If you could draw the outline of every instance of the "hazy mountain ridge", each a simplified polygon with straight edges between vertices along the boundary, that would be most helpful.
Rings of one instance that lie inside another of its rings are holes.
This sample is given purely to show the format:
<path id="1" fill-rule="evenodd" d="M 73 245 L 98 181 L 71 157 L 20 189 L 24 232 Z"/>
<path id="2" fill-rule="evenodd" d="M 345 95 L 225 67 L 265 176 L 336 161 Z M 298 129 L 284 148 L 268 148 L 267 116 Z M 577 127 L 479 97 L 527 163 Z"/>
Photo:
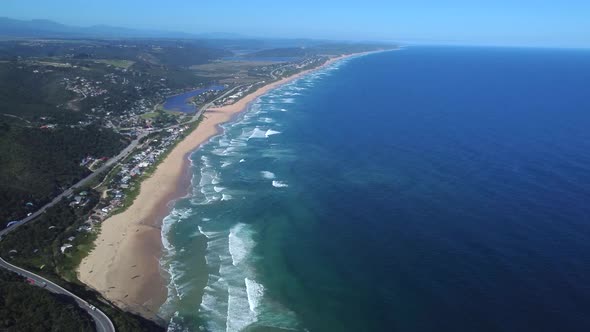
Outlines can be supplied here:
<path id="1" fill-rule="evenodd" d="M 210 33 L 196 34 L 174 31 L 148 30 L 127 28 L 105 25 L 97 25 L 86 27 L 72 26 L 63 24 L 49 20 L 41 19 L 36 19 L 28 21 L 24 20 L 20 20 L 4 17 L 0 17 L 0 37 L 21 38 L 78 38 L 82 37 L 87 38 L 91 37 L 100 38 L 175 38 L 198 39 L 240 39 L 245 37 L 238 34 L 226 33 Z"/>

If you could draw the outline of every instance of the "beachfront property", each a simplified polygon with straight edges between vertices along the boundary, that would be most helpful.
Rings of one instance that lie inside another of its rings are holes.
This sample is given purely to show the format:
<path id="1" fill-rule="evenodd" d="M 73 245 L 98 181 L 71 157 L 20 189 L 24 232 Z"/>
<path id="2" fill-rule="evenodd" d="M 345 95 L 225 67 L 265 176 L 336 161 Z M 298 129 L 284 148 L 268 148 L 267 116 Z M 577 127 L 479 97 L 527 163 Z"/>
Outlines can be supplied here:
<path id="1" fill-rule="evenodd" d="M 183 126 L 168 129 L 157 134 L 153 137 L 147 140 L 137 148 L 136 152 L 121 163 L 118 170 L 107 184 L 103 198 L 101 202 L 93 212 L 87 223 L 90 224 L 103 221 L 114 212 L 131 202 L 127 202 L 130 191 L 136 190 L 140 184 L 140 179 L 143 174 L 157 163 L 166 152 L 179 140 L 181 136 L 188 128 L 188 126 Z"/>

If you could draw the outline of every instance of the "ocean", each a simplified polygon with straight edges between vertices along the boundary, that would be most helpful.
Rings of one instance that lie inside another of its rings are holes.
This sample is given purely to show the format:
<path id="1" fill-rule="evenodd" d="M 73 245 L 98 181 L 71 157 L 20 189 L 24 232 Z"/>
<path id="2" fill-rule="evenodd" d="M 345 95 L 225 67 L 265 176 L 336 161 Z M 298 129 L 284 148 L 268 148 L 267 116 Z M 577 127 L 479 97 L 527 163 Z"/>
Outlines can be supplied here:
<path id="1" fill-rule="evenodd" d="M 379 53 L 345 60 L 283 86 L 261 97 L 234 121 L 223 126 L 224 131 L 191 155 L 193 176 L 190 194 L 176 201 L 171 213 L 164 219 L 162 237 L 166 250 L 161 266 L 170 273 L 169 298 L 160 311 L 170 319 L 170 331 L 590 331 L 590 50 L 445 47 L 410 47 L 398 51 Z"/>

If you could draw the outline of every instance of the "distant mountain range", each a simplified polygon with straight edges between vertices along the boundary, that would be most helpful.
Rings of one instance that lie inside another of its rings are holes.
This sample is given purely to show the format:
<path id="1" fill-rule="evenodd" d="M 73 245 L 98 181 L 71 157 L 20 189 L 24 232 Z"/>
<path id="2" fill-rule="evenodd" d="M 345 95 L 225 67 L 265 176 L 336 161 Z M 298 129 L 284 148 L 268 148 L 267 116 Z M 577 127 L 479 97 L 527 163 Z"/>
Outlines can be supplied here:
<path id="1" fill-rule="evenodd" d="M 171 31 L 147 30 L 118 27 L 103 25 L 97 25 L 86 27 L 72 26 L 66 25 L 49 20 L 37 19 L 29 21 L 0 17 L 0 38 L 111 38 L 115 39 L 120 38 L 171 38 L 194 39 L 238 39 L 247 38 L 238 34 L 224 33 L 216 33 L 194 34 Z"/>

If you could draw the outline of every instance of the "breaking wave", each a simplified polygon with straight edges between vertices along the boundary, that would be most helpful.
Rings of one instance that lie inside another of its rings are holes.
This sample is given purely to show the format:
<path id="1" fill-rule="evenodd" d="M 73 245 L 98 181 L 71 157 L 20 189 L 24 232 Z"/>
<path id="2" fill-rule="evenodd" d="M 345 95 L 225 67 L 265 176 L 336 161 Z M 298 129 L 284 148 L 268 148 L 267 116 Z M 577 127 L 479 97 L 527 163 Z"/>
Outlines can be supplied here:
<path id="1" fill-rule="evenodd" d="M 265 131 L 260 129 L 257 126 L 250 134 L 248 138 L 249 139 L 263 138 L 267 138 L 271 136 L 272 135 L 276 135 L 281 133 L 278 131 L 273 130 L 269 129 Z"/>
<path id="2" fill-rule="evenodd" d="M 261 174 L 263 178 L 268 179 L 275 179 L 276 177 L 277 176 L 273 173 L 269 171 L 261 171 Z"/>
<path id="3" fill-rule="evenodd" d="M 283 181 L 279 181 L 275 180 L 273 182 L 272 180 L 272 185 L 277 188 L 281 188 L 288 187 L 288 184 Z"/>
<path id="4" fill-rule="evenodd" d="M 270 297 L 257 271 L 256 240 L 259 235 L 256 220 L 239 221 L 245 216 L 236 213 L 244 205 L 258 200 L 256 186 L 264 179 L 261 191 L 268 193 L 269 183 L 275 188 L 289 188 L 288 182 L 277 178 L 277 174 L 264 169 L 277 161 L 277 171 L 284 163 L 296 158 L 292 149 L 281 142 L 269 137 L 281 134 L 277 129 L 285 127 L 288 121 L 283 121 L 296 114 L 298 109 L 287 105 L 295 103 L 301 92 L 312 86 L 323 74 L 315 74 L 285 85 L 258 99 L 234 122 L 222 125 L 223 130 L 221 134 L 211 139 L 191 156 L 193 176 L 191 195 L 177 202 L 177 206 L 187 205 L 192 208 L 174 208 L 164 220 L 162 228 L 162 240 L 166 253 L 162 260 L 162 266 L 169 274 L 169 297 L 162 309 L 165 315 L 171 319 L 168 331 L 189 331 L 195 328 L 188 322 L 194 313 L 185 308 L 198 308 L 199 318 L 204 319 L 200 330 L 225 332 L 242 331 L 253 325 L 291 329 L 298 326 L 296 315 Z M 194 258 L 191 254 L 192 241 L 201 241 L 206 267 L 206 274 L 195 275 Z M 207 286 L 197 290 L 190 281 L 198 278 Z"/>

